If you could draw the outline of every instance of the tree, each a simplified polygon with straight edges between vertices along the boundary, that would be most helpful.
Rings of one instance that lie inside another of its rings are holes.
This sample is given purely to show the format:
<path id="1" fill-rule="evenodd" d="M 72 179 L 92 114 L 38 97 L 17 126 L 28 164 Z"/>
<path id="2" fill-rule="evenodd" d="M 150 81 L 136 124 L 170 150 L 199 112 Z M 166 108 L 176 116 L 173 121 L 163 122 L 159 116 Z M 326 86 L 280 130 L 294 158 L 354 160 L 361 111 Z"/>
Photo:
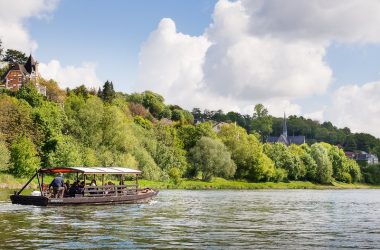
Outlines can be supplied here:
<path id="1" fill-rule="evenodd" d="M 26 177 L 30 175 L 38 169 L 40 165 L 40 159 L 37 154 L 37 150 L 36 150 L 35 146 L 30 138 L 22 134 L 17 140 L 13 142 L 10 148 L 10 160 L 11 166 L 9 170 L 11 174 L 17 177 Z"/>
<path id="2" fill-rule="evenodd" d="M 27 83 L 22 85 L 22 86 L 18 92 L 17 91 L 16 97 L 19 99 L 23 99 L 29 103 L 32 107 L 36 107 L 42 104 L 43 100 L 43 96 L 38 92 L 34 85 L 30 82 Z"/>
<path id="3" fill-rule="evenodd" d="M 10 157 L 10 153 L 5 142 L 6 141 L 4 141 L 0 139 L 0 171 L 6 171 L 8 170 Z"/>
<path id="4" fill-rule="evenodd" d="M 332 168 L 332 164 L 330 160 L 328 155 L 328 151 L 325 148 L 325 147 L 318 143 L 316 143 L 311 146 L 311 155 L 316 163 L 317 167 L 316 175 L 316 179 L 319 183 L 326 184 L 331 183 L 332 179 L 333 170 Z"/>
<path id="5" fill-rule="evenodd" d="M 275 168 L 273 163 L 263 152 L 262 146 L 257 138 L 253 134 L 248 135 L 246 131 L 241 127 L 231 124 L 223 125 L 218 135 L 219 137 L 227 147 L 232 154 L 232 158 L 237 166 L 236 175 L 237 178 L 243 178 L 255 181 L 267 181 L 272 179 L 275 175 Z"/>
<path id="6" fill-rule="evenodd" d="M 264 141 L 266 140 L 266 139 L 272 131 L 272 119 L 268 114 L 268 112 L 266 108 L 261 104 L 256 104 L 254 108 L 253 119 L 251 125 L 253 130 L 259 133 Z"/>
<path id="7" fill-rule="evenodd" d="M 116 95 L 113 87 L 113 83 L 107 80 L 104 84 L 103 87 L 103 89 L 101 93 L 101 97 L 104 102 L 111 103 L 113 99 L 114 99 Z"/>
<path id="8" fill-rule="evenodd" d="M 228 178 L 233 177 L 236 169 L 236 165 L 231 158 L 231 155 L 226 148 L 223 143 L 217 140 L 210 138 L 206 137 L 202 137 L 190 151 L 190 159 L 198 171 L 202 171 L 202 180 L 209 181 L 215 176 Z"/>
<path id="9" fill-rule="evenodd" d="M 70 136 L 62 135 L 64 136 L 61 136 L 57 137 L 57 145 L 55 151 L 50 154 L 49 156 L 49 160 L 48 162 L 50 166 L 69 167 L 82 166 L 82 158 L 80 144 L 76 141 Z"/>
<path id="10" fill-rule="evenodd" d="M 7 49 L 5 53 L 5 55 L 3 59 L 4 62 L 8 62 L 11 64 L 19 63 L 20 64 L 24 64 L 27 62 L 28 58 L 23 52 L 16 50 L 11 49 Z"/>

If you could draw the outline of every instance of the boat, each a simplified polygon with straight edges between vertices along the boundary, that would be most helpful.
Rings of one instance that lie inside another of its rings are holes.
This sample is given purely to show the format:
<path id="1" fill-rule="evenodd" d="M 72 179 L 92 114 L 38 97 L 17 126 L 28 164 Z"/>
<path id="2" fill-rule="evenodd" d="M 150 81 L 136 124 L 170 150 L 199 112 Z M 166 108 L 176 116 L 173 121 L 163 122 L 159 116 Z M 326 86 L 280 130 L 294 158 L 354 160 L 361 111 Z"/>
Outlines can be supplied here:
<path id="1" fill-rule="evenodd" d="M 133 169 L 121 167 L 58 167 L 52 168 L 39 169 L 19 191 L 10 196 L 11 202 L 14 204 L 44 206 L 84 205 L 89 204 L 95 205 L 108 204 L 133 203 L 145 203 L 149 201 L 158 194 L 158 190 L 146 187 L 144 188 L 139 188 L 138 181 L 138 177 L 141 173 L 141 171 Z M 76 175 L 76 180 L 81 180 L 84 185 L 79 192 L 72 195 L 65 194 L 60 196 L 54 195 L 48 184 L 43 183 L 45 174 L 70 174 L 72 177 Z M 28 195 L 21 194 L 34 178 L 37 178 L 39 191 L 34 191 Z M 94 180 L 97 175 L 101 175 L 102 182 L 102 186 L 92 186 L 85 182 L 91 176 Z M 119 186 L 112 183 L 104 183 L 105 175 L 111 175 L 119 177 Z M 131 176 L 133 184 L 126 185 L 125 176 Z"/>

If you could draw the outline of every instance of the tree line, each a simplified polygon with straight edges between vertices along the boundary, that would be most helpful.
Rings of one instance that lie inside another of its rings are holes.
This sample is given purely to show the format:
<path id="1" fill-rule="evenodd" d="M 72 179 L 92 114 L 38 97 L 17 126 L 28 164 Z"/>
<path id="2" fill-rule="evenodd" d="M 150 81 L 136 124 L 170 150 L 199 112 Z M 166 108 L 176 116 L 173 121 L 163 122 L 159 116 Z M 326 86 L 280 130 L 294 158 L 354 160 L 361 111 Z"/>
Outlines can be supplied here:
<path id="1" fill-rule="evenodd" d="M 213 127 L 213 121 L 208 121 L 195 123 L 193 113 L 183 109 L 177 105 L 166 105 L 162 96 L 150 91 L 128 94 L 114 92 L 112 82 L 107 81 L 102 88 L 97 91 L 81 86 L 71 90 L 61 90 L 55 82 L 41 79 L 39 83 L 47 87 L 47 97 L 40 95 L 31 83 L 25 84 L 16 92 L 5 90 L 0 94 L 0 162 L 1 170 L 19 177 L 28 176 L 40 167 L 73 166 L 126 166 L 142 170 L 144 178 L 154 180 L 171 180 L 178 182 L 182 177 L 191 178 L 200 178 L 208 182 L 214 177 L 222 177 L 228 179 L 244 179 L 250 181 L 279 181 L 306 180 L 318 183 L 329 183 L 335 180 L 348 183 L 362 181 L 376 182 L 378 169 L 362 170 L 356 162 L 347 158 L 341 148 L 325 142 L 316 142 L 312 144 L 286 146 L 280 143 L 271 144 L 262 142 L 260 134 L 254 130 L 249 132 L 237 123 L 226 123 L 217 130 Z"/>

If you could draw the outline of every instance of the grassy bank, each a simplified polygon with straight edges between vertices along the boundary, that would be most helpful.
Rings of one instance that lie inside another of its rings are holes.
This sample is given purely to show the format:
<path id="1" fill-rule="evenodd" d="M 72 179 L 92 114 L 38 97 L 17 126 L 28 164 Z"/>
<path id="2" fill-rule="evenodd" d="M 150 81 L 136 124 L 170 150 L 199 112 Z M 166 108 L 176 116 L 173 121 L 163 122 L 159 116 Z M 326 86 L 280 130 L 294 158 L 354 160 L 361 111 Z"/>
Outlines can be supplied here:
<path id="1" fill-rule="evenodd" d="M 316 189 L 352 189 L 375 188 L 380 188 L 380 185 L 356 184 L 351 184 L 335 182 L 329 185 L 322 185 L 306 181 L 276 182 L 268 182 L 256 183 L 244 181 L 230 180 L 226 180 L 222 178 L 215 178 L 210 182 L 205 182 L 200 180 L 186 179 L 182 179 L 177 185 L 171 181 L 159 181 L 139 180 L 140 187 L 141 186 L 163 189 L 178 189 L 197 190 L 220 189 L 234 189 L 238 190 L 243 189 Z M 15 178 L 11 175 L 5 174 L 0 174 L 0 189 L 20 189 L 29 179 L 27 178 Z M 30 184 L 28 188 L 31 189 L 38 189 L 38 184 L 35 178 Z M 53 177 L 47 177 L 45 183 L 50 182 Z"/>
<path id="2" fill-rule="evenodd" d="M 153 188 L 164 189 L 188 189 L 192 190 L 207 189 L 270 189 L 352 189 L 375 188 L 380 188 L 380 186 L 376 185 L 361 184 L 351 184 L 341 183 L 335 182 L 329 185 L 324 185 L 312 183 L 313 182 L 303 181 L 279 182 L 278 183 L 272 182 L 267 182 L 257 183 L 242 181 L 235 181 L 227 180 L 220 178 L 214 178 L 213 182 L 206 182 L 199 180 L 192 180 L 184 179 L 177 185 L 172 182 L 151 181 L 143 180 L 139 181 L 141 186 L 148 186 Z"/>

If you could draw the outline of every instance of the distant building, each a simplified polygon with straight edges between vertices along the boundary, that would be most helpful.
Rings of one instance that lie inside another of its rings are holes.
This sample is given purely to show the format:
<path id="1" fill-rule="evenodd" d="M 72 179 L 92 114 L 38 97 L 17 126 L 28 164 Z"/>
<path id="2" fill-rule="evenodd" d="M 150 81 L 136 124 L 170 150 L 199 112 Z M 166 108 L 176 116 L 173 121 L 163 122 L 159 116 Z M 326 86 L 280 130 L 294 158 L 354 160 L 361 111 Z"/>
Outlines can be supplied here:
<path id="1" fill-rule="evenodd" d="M 275 137 L 271 136 L 268 138 L 267 142 L 271 143 L 275 143 L 277 142 L 282 143 L 288 146 L 292 144 L 300 145 L 305 143 L 305 136 L 288 136 L 287 129 L 286 119 L 286 115 L 284 114 L 283 128 L 283 132 L 282 133 L 279 137 Z"/>
<path id="2" fill-rule="evenodd" d="M 355 160 L 360 161 L 365 161 L 369 164 L 378 164 L 378 160 L 377 156 L 373 155 L 374 154 L 367 153 L 363 151 L 359 151 L 356 155 L 356 156 Z"/>
<path id="3" fill-rule="evenodd" d="M 41 86 L 38 82 L 39 77 L 38 66 L 38 62 L 30 55 L 26 63 L 24 64 L 14 63 L 10 68 L 1 78 L 2 87 L 8 89 L 16 91 L 20 89 L 23 84 L 27 81 L 31 81 L 35 86 L 39 92 L 41 94 L 46 96 L 46 86 Z"/>

